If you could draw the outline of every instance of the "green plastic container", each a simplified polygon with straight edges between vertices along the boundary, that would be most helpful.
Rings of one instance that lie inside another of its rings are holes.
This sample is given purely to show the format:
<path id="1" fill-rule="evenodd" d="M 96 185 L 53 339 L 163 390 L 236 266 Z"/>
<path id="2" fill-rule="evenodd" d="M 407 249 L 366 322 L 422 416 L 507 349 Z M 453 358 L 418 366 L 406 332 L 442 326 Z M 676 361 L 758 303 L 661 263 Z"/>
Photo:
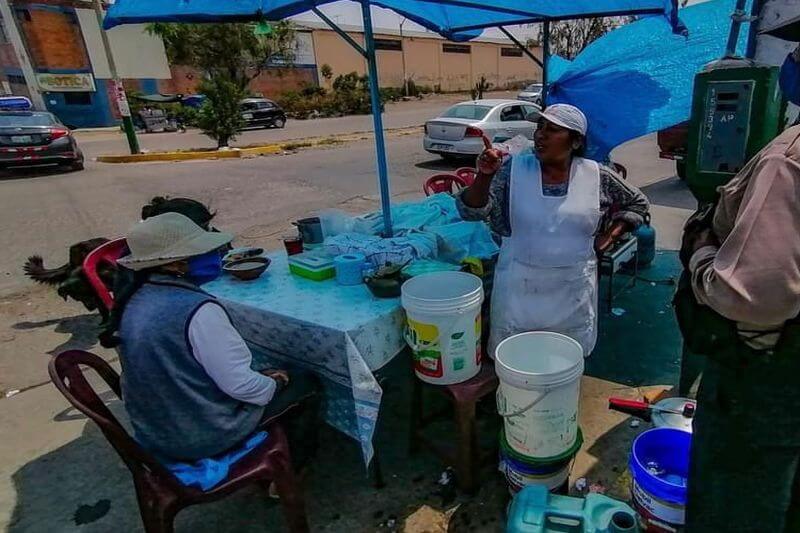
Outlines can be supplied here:
<path id="1" fill-rule="evenodd" d="M 307 252 L 301 254 L 293 255 L 288 258 L 289 269 L 292 274 L 315 281 L 323 281 L 335 277 L 335 270 L 333 257 L 317 252 Z"/>

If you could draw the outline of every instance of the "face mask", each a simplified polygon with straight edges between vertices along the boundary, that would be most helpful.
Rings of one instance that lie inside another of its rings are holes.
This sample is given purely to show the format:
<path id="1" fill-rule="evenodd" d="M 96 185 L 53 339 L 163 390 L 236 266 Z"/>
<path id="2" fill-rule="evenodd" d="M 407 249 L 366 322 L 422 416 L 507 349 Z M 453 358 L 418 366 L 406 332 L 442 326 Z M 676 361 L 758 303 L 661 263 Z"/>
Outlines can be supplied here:
<path id="1" fill-rule="evenodd" d="M 193 282 L 198 285 L 202 285 L 218 278 L 222 272 L 222 258 L 219 251 L 215 250 L 202 255 L 193 257 L 188 260 L 188 270 L 187 277 Z"/>

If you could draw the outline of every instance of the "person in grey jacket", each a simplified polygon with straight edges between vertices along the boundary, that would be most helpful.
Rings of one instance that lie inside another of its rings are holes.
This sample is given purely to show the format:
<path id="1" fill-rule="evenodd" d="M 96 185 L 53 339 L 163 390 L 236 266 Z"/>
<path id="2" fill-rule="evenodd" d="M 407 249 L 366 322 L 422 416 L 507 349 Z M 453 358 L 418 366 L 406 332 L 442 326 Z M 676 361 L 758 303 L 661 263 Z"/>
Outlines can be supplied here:
<path id="1" fill-rule="evenodd" d="M 512 156 L 502 153 L 486 140 L 487 147 L 478 159 L 478 175 L 473 185 L 461 191 L 456 204 L 465 220 L 487 220 L 494 232 L 504 237 L 494 281 L 491 310 L 490 354 L 507 337 L 525 331 L 550 331 L 567 335 L 580 343 L 586 356 L 591 354 L 597 338 L 597 253 L 609 248 L 617 238 L 639 226 L 647 216 L 649 205 L 645 196 L 637 189 L 627 184 L 609 168 L 582 157 L 588 124 L 585 115 L 572 105 L 558 104 L 549 107 L 541 114 L 532 149 L 527 148 Z"/>
<path id="2" fill-rule="evenodd" d="M 137 223 L 126 238 L 130 254 L 120 259 L 119 264 L 135 272 L 133 288 L 122 301 L 116 301 L 114 311 L 117 315 L 119 349 L 122 368 L 122 397 L 138 442 L 162 461 L 193 461 L 214 456 L 236 447 L 269 420 L 293 407 L 309 403 L 316 396 L 314 379 L 301 373 L 291 375 L 281 370 L 258 372 L 251 369 L 252 354 L 222 306 L 198 286 L 217 277 L 221 272 L 221 251 L 234 237 L 225 233 L 205 231 L 188 218 L 178 213 L 165 213 Z M 287 426 L 290 441 L 302 443 L 314 440 L 313 431 L 306 435 L 297 435 L 291 423 Z M 309 458 L 299 449 L 295 464 L 302 464 Z M 313 429 L 313 422 L 303 424 Z"/>

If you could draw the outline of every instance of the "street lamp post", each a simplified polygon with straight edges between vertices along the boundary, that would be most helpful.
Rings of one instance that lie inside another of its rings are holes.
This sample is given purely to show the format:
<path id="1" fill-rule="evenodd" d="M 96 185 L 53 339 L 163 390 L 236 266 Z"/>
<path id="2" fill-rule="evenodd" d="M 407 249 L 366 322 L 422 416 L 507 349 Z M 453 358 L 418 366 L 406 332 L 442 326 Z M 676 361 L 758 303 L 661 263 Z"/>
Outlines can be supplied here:
<path id="1" fill-rule="evenodd" d="M 112 80 L 114 97 L 123 122 L 123 126 L 127 139 L 131 154 L 138 154 L 140 150 L 123 84 L 118 74 L 107 33 L 103 27 L 104 14 L 101 2 L 100 0 L 93 0 L 93 5 L 100 28 L 101 38 L 107 59 Z"/>

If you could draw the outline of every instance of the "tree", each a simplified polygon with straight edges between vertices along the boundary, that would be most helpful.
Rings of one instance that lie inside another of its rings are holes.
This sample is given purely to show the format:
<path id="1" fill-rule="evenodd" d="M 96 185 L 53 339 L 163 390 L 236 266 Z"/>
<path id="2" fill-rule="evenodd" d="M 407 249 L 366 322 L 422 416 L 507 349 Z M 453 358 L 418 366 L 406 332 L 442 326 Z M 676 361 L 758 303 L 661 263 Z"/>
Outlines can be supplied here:
<path id="1" fill-rule="evenodd" d="M 580 19 L 551 23 L 550 28 L 550 41 L 551 53 L 557 54 L 567 59 L 572 60 L 591 43 L 608 32 L 631 21 L 629 17 L 608 17 L 604 18 L 594 18 Z M 538 42 L 543 40 L 542 30 L 540 26 Z"/>
<path id="2" fill-rule="evenodd" d="M 170 63 L 190 66 L 202 71 L 204 78 L 199 88 L 207 98 L 201 109 L 198 123 L 205 134 L 217 141 L 219 147 L 227 147 L 244 126 L 239 109 L 239 101 L 247 95 L 250 82 L 262 73 L 270 62 L 292 63 L 294 56 L 294 28 L 291 22 L 281 21 L 270 25 L 237 23 L 227 24 L 150 24 L 147 30 L 163 40 Z"/>

